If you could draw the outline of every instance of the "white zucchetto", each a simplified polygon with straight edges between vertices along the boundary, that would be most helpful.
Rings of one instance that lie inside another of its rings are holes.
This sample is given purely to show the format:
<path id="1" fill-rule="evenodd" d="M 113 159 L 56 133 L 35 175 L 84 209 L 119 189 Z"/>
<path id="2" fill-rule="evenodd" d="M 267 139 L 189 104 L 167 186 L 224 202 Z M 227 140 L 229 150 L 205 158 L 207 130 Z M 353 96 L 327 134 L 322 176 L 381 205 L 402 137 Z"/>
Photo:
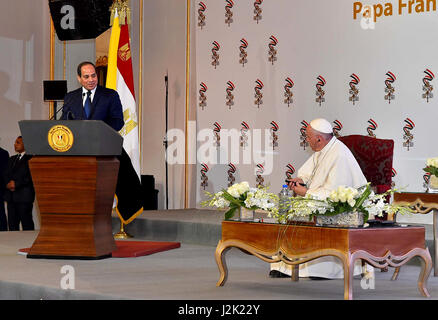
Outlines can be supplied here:
<path id="1" fill-rule="evenodd" d="M 325 119 L 321 118 L 317 118 L 319 119 L 315 119 L 310 122 L 310 126 L 315 130 L 322 133 L 333 133 L 333 128 L 331 124 Z"/>

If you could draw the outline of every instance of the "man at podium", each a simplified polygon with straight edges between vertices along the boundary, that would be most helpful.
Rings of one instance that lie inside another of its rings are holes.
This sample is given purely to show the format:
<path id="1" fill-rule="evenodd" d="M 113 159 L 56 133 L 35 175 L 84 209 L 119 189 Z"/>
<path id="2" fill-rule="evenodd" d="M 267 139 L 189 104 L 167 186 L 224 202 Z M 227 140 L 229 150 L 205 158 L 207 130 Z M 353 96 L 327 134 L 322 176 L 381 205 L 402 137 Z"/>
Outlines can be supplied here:
<path id="1" fill-rule="evenodd" d="M 64 98 L 61 120 L 102 120 L 118 132 L 124 126 L 123 110 L 119 96 L 117 91 L 98 85 L 98 79 L 94 64 L 92 62 L 84 61 L 77 66 L 77 78 L 82 87 L 67 93 Z"/>
<path id="2" fill-rule="evenodd" d="M 81 88 L 75 90 L 67 93 L 64 98 L 63 112 L 60 120 L 102 120 L 116 131 L 120 130 L 124 127 L 123 109 L 120 98 L 117 91 L 98 85 L 98 79 L 94 64 L 85 60 L 79 64 L 77 68 L 77 78 Z M 120 166 L 116 189 L 116 193 L 118 201 L 117 208 L 126 221 L 135 214 L 142 211 L 143 201 L 141 183 L 128 154 L 123 147 L 121 155 L 118 158 L 120 162 Z"/>

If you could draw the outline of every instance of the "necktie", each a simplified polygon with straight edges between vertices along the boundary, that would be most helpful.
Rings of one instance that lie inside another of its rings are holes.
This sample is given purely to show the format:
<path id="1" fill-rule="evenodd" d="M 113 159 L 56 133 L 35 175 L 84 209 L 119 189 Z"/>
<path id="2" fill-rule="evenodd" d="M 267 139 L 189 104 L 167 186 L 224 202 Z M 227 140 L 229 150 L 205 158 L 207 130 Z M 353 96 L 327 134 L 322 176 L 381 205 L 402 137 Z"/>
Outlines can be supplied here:
<path id="1" fill-rule="evenodd" d="M 88 90 L 86 99 L 84 105 L 84 109 L 87 119 L 89 118 L 91 110 L 91 97 L 90 99 L 91 92 L 92 91 Z"/>
<path id="2" fill-rule="evenodd" d="M 21 154 L 17 154 L 17 155 L 14 162 L 13 167 L 15 167 L 17 165 L 21 158 Z"/>

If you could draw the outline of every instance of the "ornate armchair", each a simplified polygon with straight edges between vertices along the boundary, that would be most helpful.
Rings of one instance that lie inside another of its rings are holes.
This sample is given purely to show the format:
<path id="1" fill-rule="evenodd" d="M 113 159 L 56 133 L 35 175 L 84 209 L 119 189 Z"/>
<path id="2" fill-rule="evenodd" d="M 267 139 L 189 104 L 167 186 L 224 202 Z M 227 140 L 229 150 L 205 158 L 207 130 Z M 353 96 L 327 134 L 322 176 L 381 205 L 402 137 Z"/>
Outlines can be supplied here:
<path id="1" fill-rule="evenodd" d="M 351 150 L 368 182 L 370 182 L 376 193 L 383 193 L 391 188 L 392 178 L 392 169 L 393 159 L 394 141 L 389 139 L 379 139 L 368 136 L 358 135 L 350 135 L 337 138 L 341 141 Z M 386 217 L 382 218 L 386 220 Z"/>
<path id="2" fill-rule="evenodd" d="M 337 138 L 341 141 L 348 147 L 356 159 L 362 171 L 368 182 L 370 182 L 376 193 L 383 193 L 391 188 L 392 178 L 392 169 L 393 159 L 394 141 L 389 139 L 378 139 L 373 137 L 360 135 L 350 135 Z M 398 267 L 394 274 L 393 279 L 395 279 L 398 273 Z M 381 272 L 387 272 L 389 268 L 382 268 Z M 387 216 L 385 213 L 381 220 L 387 220 Z M 364 261 L 362 261 L 362 265 L 364 266 Z"/>

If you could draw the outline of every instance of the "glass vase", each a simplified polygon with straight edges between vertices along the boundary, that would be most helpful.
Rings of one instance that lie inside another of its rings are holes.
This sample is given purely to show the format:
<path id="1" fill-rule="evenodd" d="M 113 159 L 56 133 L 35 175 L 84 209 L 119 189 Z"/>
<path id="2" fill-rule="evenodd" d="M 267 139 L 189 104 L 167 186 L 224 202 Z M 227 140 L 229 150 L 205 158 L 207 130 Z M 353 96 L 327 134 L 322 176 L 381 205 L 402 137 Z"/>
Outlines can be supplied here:
<path id="1" fill-rule="evenodd" d="M 364 225 L 363 213 L 359 212 L 346 212 L 339 214 L 330 216 L 328 215 L 318 215 L 316 218 L 316 225 L 328 226 L 349 227 L 358 227 Z"/>
<path id="2" fill-rule="evenodd" d="M 430 175 L 429 181 L 428 184 L 428 189 L 430 193 L 438 193 L 438 177 L 434 175 Z"/>
<path id="3" fill-rule="evenodd" d="M 254 210 L 252 210 L 242 207 L 240 207 L 239 210 L 239 217 L 240 221 L 254 221 Z"/>

